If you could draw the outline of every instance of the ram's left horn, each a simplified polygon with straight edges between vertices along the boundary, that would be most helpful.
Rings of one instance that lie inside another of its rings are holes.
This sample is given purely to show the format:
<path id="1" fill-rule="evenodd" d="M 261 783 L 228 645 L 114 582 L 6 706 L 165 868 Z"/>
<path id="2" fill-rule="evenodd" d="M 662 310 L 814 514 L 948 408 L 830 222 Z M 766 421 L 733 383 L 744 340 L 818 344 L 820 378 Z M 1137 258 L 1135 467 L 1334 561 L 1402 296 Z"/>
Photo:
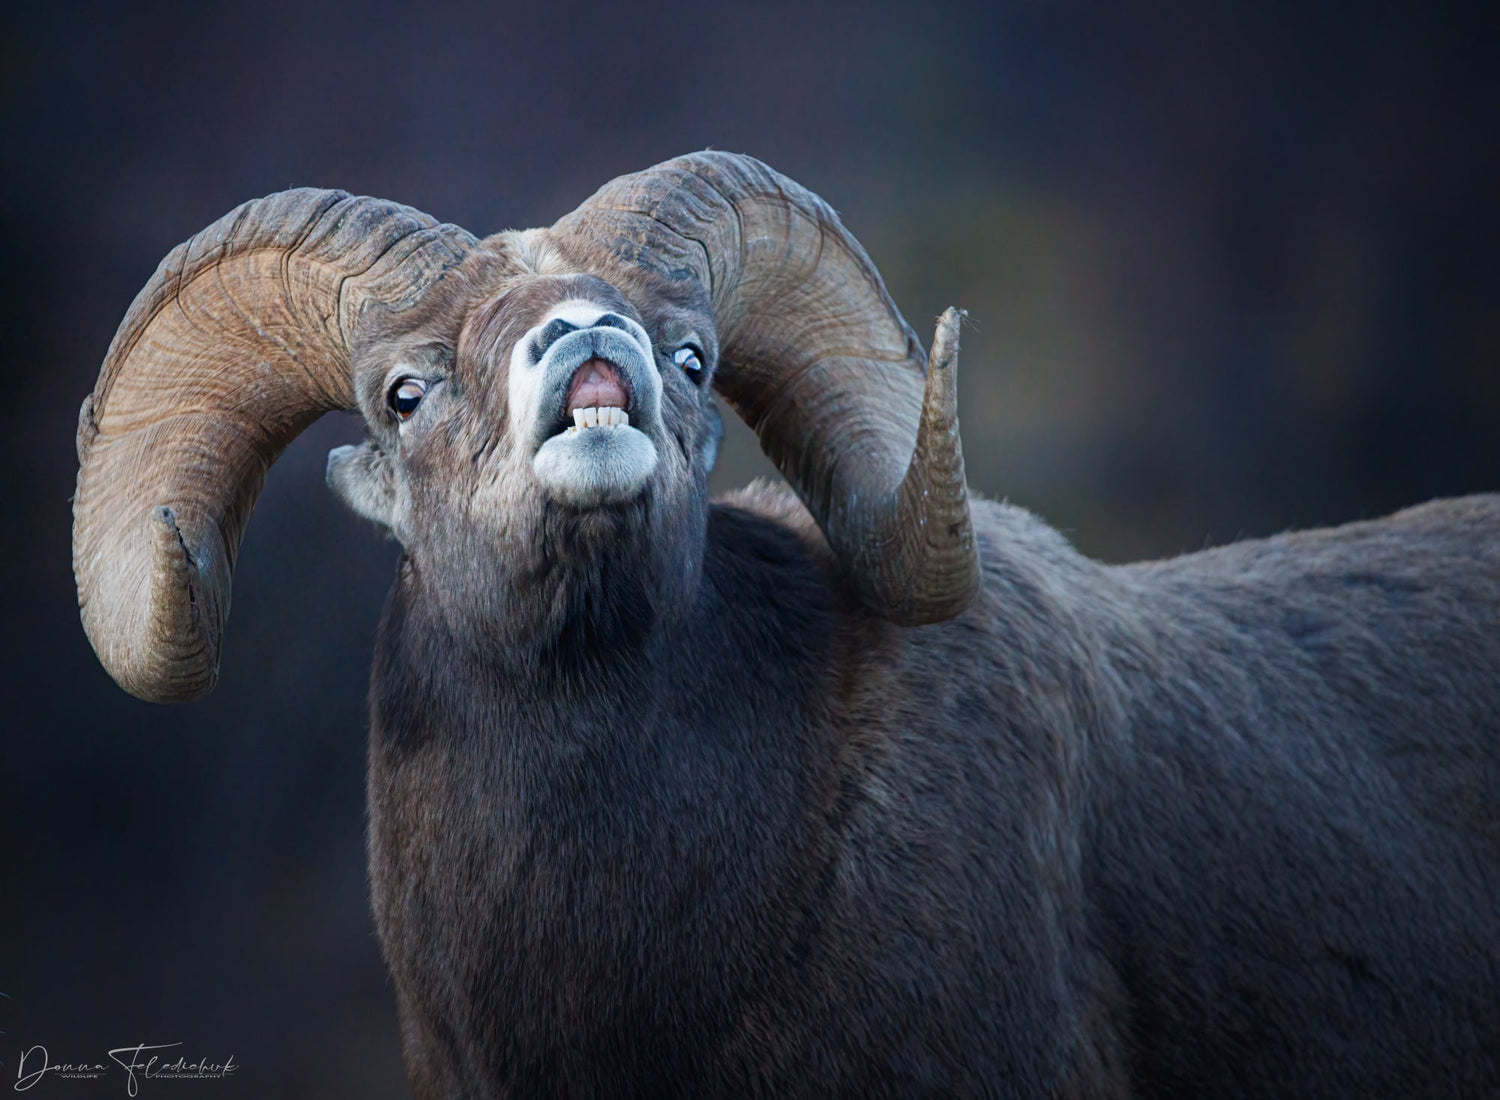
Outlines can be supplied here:
<path id="1" fill-rule="evenodd" d="M 685 280 L 696 280 L 713 304 L 721 346 L 714 386 L 758 436 L 762 448 L 793 485 L 824 532 L 850 588 L 871 612 L 906 626 L 949 619 L 968 607 L 979 587 L 980 569 L 965 487 L 954 391 L 959 314 L 950 310 L 939 323 L 932 370 L 865 251 L 821 198 L 749 156 L 704 152 L 681 157 L 608 184 L 554 227 L 555 240 L 602 275 L 623 285 L 645 278 L 659 280 L 679 294 Z"/>

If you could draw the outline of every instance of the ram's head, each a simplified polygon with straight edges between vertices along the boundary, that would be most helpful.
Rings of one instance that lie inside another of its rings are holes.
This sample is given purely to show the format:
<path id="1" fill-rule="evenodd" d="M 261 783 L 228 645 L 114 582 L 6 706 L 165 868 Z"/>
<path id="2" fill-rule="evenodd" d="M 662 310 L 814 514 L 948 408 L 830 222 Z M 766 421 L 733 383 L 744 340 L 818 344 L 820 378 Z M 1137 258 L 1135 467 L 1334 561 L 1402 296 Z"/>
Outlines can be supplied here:
<path id="1" fill-rule="evenodd" d="M 127 314 L 80 416 L 73 558 L 85 628 L 104 665 L 124 688 L 148 700 L 191 700 L 214 686 L 236 550 L 268 468 L 291 439 L 326 410 L 359 410 L 370 429 L 367 442 L 330 455 L 329 480 L 354 508 L 391 529 L 417 568 L 448 579 L 443 598 L 484 603 L 537 579 L 491 566 L 519 561 L 546 572 L 551 555 L 625 543 L 649 549 L 648 569 L 692 582 L 707 516 L 706 483 L 720 436 L 711 387 L 747 422 L 818 521 L 853 598 L 872 613 L 909 625 L 949 617 L 968 603 L 979 581 L 956 420 L 953 362 L 959 323 L 951 311 L 941 320 L 931 368 L 862 249 L 819 198 L 751 158 L 704 152 L 615 180 L 552 227 L 479 239 L 403 206 L 331 191 L 295 190 L 245 204 L 169 254 Z"/>

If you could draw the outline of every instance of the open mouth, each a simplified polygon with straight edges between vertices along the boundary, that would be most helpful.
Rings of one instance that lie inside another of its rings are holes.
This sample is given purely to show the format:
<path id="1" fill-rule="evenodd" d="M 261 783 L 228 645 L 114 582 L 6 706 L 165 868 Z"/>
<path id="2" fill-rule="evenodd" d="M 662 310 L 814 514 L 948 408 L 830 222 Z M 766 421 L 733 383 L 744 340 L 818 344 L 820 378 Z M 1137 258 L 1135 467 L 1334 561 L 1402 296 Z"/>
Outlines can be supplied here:
<path id="1" fill-rule="evenodd" d="M 652 437 L 660 433 L 661 383 L 649 342 L 638 324 L 618 319 L 612 314 L 596 315 L 592 306 L 585 310 L 578 306 L 570 316 L 586 325 L 560 335 L 536 359 L 529 339 L 516 342 L 509 379 L 513 407 L 522 423 L 532 425 L 526 436 L 535 449 L 531 468 L 545 490 L 560 503 L 582 509 L 626 501 L 639 495 L 657 467 L 658 453 Z"/>
<path id="2" fill-rule="evenodd" d="M 629 411 L 632 395 L 628 381 L 618 366 L 605 358 L 593 357 L 578 366 L 569 384 L 559 429 L 574 432 L 593 428 L 629 426 Z"/>

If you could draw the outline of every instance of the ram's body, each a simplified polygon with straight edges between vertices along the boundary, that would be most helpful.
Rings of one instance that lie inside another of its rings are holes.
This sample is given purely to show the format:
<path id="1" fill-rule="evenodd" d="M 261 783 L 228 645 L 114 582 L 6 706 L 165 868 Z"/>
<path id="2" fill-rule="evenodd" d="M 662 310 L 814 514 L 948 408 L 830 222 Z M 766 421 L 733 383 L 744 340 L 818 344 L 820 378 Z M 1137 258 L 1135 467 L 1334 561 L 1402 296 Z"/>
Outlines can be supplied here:
<path id="1" fill-rule="evenodd" d="M 700 597 L 681 632 L 612 646 L 607 636 L 650 615 L 603 590 L 587 612 L 605 626 L 528 676 L 486 650 L 481 626 L 435 622 L 400 584 L 379 635 L 370 780 L 376 909 L 418 1067 L 433 1096 L 482 1095 L 496 1081 L 523 1095 L 920 1095 L 1481 1096 L 1500 1088 L 1500 500 L 1480 497 L 1420 507 L 1384 521 L 1247 543 L 1162 563 L 1109 569 L 1076 556 L 1056 533 L 1014 507 L 976 507 L 985 580 L 979 602 L 955 621 L 911 631 L 876 622 L 841 599 L 817 528 L 784 522 L 799 506 L 763 493 L 713 512 Z"/>
<path id="2" fill-rule="evenodd" d="M 398 995 L 411 1078 L 424 1099 L 497 1096 L 1500 1096 L 1500 497 L 1432 504 L 1383 520 L 1123 568 L 1092 564 L 1024 511 L 968 499 L 956 414 L 957 312 L 945 313 L 928 360 L 862 250 L 821 200 L 752 159 L 709 152 L 616 180 L 553 227 L 480 239 L 405 208 L 335 192 L 291 191 L 244 205 L 171 254 L 129 312 L 81 414 L 73 557 L 85 626 L 105 667 L 128 689 L 153 700 L 192 699 L 213 687 L 238 542 L 268 463 L 321 410 L 359 409 L 370 437 L 330 455 L 329 481 L 346 502 L 393 533 L 406 551 L 376 645 L 370 759 L 371 871 L 377 927 Z M 792 484 L 710 507 L 706 488 L 720 433 L 714 390 L 749 423 Z"/>

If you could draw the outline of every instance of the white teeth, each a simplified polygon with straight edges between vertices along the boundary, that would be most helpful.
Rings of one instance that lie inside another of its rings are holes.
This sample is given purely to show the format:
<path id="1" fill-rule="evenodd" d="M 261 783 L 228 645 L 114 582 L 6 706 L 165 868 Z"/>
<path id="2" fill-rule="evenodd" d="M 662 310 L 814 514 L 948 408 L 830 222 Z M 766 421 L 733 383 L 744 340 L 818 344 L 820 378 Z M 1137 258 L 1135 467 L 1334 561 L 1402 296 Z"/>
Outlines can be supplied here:
<path id="1" fill-rule="evenodd" d="M 624 409 L 606 406 L 602 407 L 579 408 L 572 410 L 575 423 L 571 431 L 586 428 L 612 426 L 628 426 L 630 422 L 628 414 Z"/>

